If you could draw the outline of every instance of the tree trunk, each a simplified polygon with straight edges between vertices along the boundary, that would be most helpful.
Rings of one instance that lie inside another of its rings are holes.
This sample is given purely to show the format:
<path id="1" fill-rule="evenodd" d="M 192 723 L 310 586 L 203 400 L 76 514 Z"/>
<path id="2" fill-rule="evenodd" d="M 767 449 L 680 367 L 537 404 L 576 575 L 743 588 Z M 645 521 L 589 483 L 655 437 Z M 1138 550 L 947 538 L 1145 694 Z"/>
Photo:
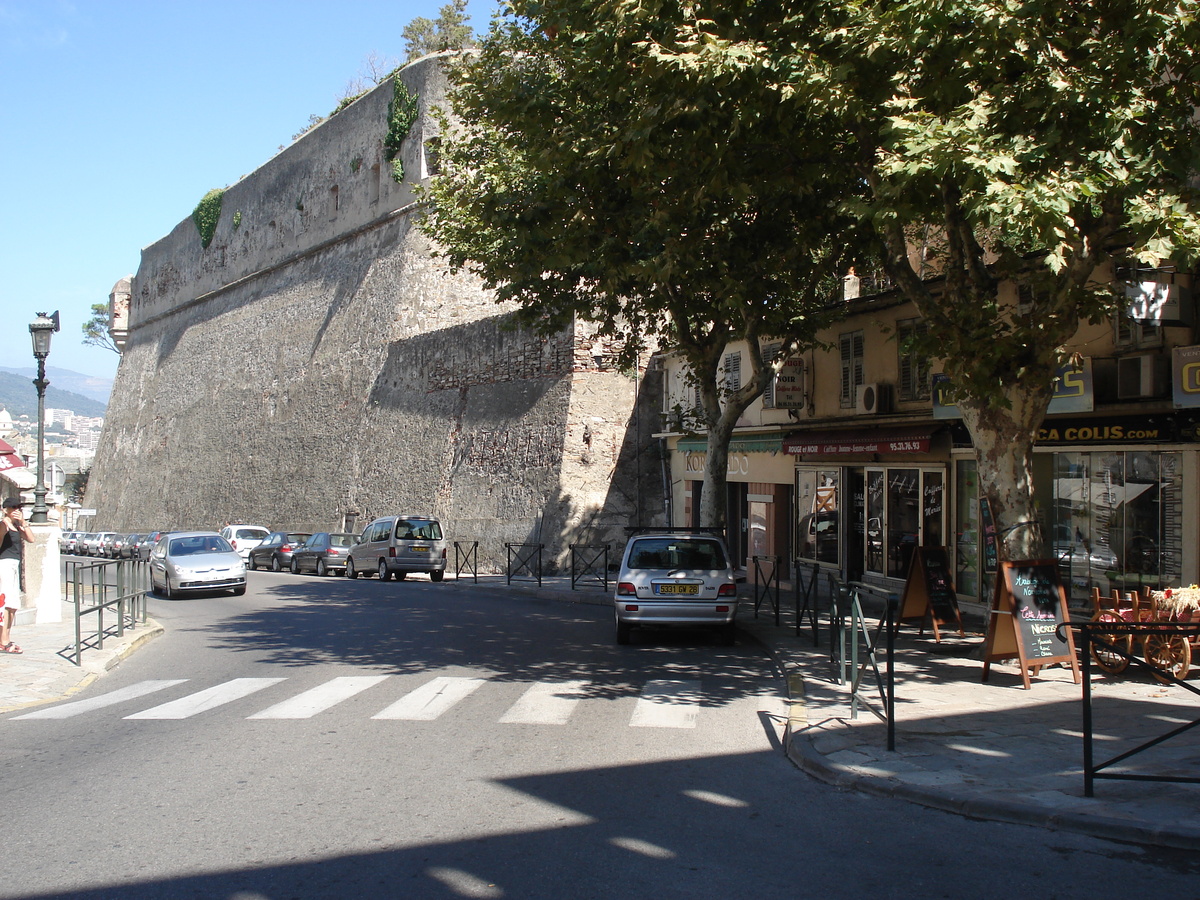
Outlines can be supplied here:
<path id="1" fill-rule="evenodd" d="M 716 424 L 708 428 L 705 466 L 700 508 L 700 526 L 705 527 L 722 527 L 725 522 L 729 444 L 733 429 L 733 421 L 726 415 L 722 415 Z"/>
<path id="2" fill-rule="evenodd" d="M 970 400 L 960 402 L 963 419 L 969 430 L 976 450 L 981 495 L 989 498 L 999 530 L 999 545 L 1002 559 L 1040 559 L 1045 557 L 1045 542 L 1034 501 L 1032 470 L 1034 438 L 1043 420 L 1050 396 L 1049 389 L 1034 390 L 1020 387 L 1008 392 L 1009 408 L 986 407 Z"/>

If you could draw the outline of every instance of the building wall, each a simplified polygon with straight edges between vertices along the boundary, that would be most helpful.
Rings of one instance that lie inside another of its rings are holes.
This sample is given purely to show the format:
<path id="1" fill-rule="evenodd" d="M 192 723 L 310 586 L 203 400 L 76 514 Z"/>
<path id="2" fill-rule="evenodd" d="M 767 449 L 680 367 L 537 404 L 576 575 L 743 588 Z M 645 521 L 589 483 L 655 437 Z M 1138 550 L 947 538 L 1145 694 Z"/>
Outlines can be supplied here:
<path id="1" fill-rule="evenodd" d="M 98 510 L 94 527 L 117 530 L 219 526 L 237 521 L 304 530 L 340 529 L 348 519 L 359 529 L 375 516 L 397 512 L 438 515 L 452 540 L 478 541 L 481 566 L 503 565 L 505 542 L 545 542 L 549 560 L 564 566 L 569 543 L 620 539 L 640 503 L 661 511 L 661 490 L 637 473 L 658 467 L 649 436 L 656 430 L 635 407 L 641 380 L 606 367 L 582 327 L 545 337 L 513 327 L 513 310 L 498 306 L 472 277 L 448 272 L 417 225 L 420 210 L 411 185 L 392 182 L 382 146 L 392 88 L 387 82 L 299 140 L 227 191 L 215 239 L 205 250 L 190 218 L 145 250 L 133 283 L 130 327 L 86 501 Z M 408 178 L 424 173 L 422 141 L 436 127 L 425 113 L 444 95 L 443 77 L 436 56 L 407 66 L 400 76 L 421 99 L 423 113 L 402 151 Z"/>

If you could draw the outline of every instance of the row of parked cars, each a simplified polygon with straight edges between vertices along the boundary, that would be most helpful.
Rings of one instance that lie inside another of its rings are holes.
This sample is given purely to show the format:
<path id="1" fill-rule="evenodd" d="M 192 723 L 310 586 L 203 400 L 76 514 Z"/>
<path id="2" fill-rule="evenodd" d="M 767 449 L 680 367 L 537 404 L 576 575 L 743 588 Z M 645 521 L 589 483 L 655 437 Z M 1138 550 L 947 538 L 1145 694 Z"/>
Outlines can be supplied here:
<path id="1" fill-rule="evenodd" d="M 86 532 L 68 531 L 62 533 L 59 539 L 60 552 L 75 555 L 115 559 L 147 559 L 151 548 L 163 532 L 159 532 L 124 534 L 111 532 Z"/>

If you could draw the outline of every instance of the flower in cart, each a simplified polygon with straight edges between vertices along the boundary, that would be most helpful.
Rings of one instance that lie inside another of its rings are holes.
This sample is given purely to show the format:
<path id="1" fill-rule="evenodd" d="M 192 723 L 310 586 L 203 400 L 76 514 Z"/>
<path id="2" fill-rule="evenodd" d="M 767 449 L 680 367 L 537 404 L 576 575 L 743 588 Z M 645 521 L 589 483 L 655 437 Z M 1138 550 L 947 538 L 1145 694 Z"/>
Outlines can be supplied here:
<path id="1" fill-rule="evenodd" d="M 1164 590 L 1164 595 L 1166 599 L 1170 599 L 1172 595 L 1172 588 L 1168 587 Z"/>

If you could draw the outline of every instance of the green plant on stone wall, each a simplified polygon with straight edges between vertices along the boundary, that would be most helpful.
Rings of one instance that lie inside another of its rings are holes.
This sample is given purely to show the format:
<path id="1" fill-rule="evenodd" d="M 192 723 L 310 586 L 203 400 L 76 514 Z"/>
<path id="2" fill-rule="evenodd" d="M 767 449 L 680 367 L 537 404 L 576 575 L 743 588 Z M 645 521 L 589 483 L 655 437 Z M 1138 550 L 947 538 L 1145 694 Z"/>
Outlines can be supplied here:
<path id="1" fill-rule="evenodd" d="M 203 197 L 193 212 L 192 217 L 200 235 L 203 248 L 207 249 L 213 239 L 220 216 L 225 189 L 221 188 L 211 190 Z"/>
<path id="2" fill-rule="evenodd" d="M 363 158 L 360 156 L 351 160 L 350 167 L 352 173 L 357 174 L 363 163 Z"/>
<path id="3" fill-rule="evenodd" d="M 388 128 L 384 143 L 386 158 L 392 165 L 392 177 L 398 183 L 402 183 L 404 178 L 403 165 L 399 155 L 402 146 L 418 116 L 419 108 L 418 96 L 410 93 L 397 74 L 394 79 L 393 99 L 389 105 Z"/>
<path id="4" fill-rule="evenodd" d="M 242 221 L 242 214 L 240 210 L 235 212 L 232 221 L 232 225 L 235 230 L 239 229 Z"/>

